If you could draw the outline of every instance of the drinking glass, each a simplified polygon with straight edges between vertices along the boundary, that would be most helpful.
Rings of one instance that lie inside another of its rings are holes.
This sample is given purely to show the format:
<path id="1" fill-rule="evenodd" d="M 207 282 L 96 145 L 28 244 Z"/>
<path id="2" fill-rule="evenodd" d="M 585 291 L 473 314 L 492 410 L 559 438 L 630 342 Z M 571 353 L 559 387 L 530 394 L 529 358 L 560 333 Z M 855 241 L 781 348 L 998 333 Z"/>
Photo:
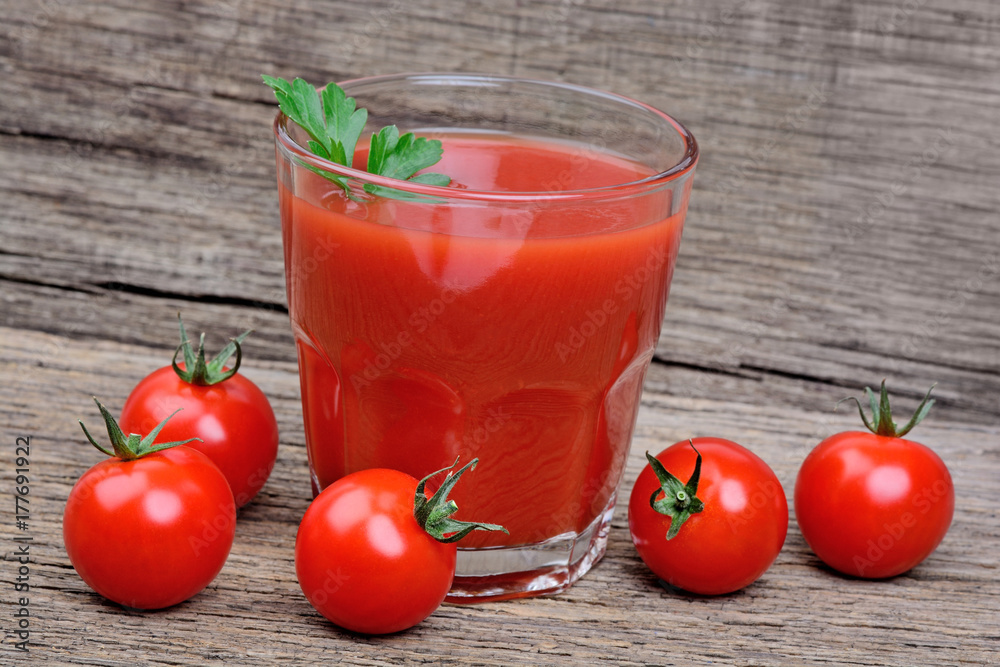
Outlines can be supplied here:
<path id="1" fill-rule="evenodd" d="M 602 557 L 640 400 L 644 376 L 657 344 L 699 150 L 689 131 L 665 113 L 625 97 L 573 85 L 511 77 L 443 73 L 383 76 L 347 81 L 341 87 L 369 112 L 367 129 L 389 125 L 443 142 L 443 158 L 429 169 L 452 177 L 448 187 L 396 180 L 363 171 L 366 137 L 359 141 L 354 167 L 339 166 L 310 153 L 306 133 L 280 112 L 274 123 L 279 195 L 290 319 L 298 353 L 306 444 L 314 494 L 348 473 L 371 467 L 391 467 L 419 477 L 478 456 L 479 466 L 465 475 L 451 494 L 460 509 L 454 518 L 503 524 L 510 534 L 476 532 L 461 540 L 451 601 L 499 599 L 555 592 L 570 586 Z"/>

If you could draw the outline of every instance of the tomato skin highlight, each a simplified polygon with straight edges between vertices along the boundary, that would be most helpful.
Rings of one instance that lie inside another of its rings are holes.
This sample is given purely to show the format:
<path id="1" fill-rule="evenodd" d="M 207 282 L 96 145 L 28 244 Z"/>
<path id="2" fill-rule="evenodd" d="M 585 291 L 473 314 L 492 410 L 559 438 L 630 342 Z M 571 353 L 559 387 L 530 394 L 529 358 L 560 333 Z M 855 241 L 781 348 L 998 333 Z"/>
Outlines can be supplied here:
<path id="1" fill-rule="evenodd" d="M 441 605 L 454 579 L 457 545 L 438 542 L 419 525 L 413 515 L 414 499 L 418 480 L 402 472 L 386 469 L 367 469 L 347 475 L 329 486 L 315 498 L 303 517 L 296 539 L 295 554 L 296 571 L 302 590 L 313 607 L 334 624 L 357 633 L 383 634 L 401 631 L 418 624 Z"/>
<path id="2" fill-rule="evenodd" d="M 207 455 L 222 471 L 230 485 L 237 507 L 245 505 L 259 492 L 266 482 L 276 461 L 279 437 L 277 423 L 271 406 L 263 392 L 251 381 L 239 373 L 217 384 L 205 386 L 188 383 L 181 379 L 170 366 L 154 371 L 138 383 L 125 402 L 119 422 L 124 433 L 146 433 L 174 411 L 181 409 L 164 427 L 159 436 L 160 440 L 178 440 L 194 437 L 202 438 L 202 442 L 193 442 L 186 445 Z"/>
<path id="3" fill-rule="evenodd" d="M 234 538 L 236 509 L 229 486 L 221 472 L 206 456 L 183 445 L 125 461 L 113 457 L 98 463 L 81 476 L 69 494 L 63 518 L 63 537 L 69 559 L 81 578 L 98 594 L 123 606 L 140 609 L 158 609 L 175 605 L 197 594 L 215 578 L 226 562 Z"/>
<path id="4" fill-rule="evenodd" d="M 706 504 L 702 512 L 691 515 L 671 540 L 665 539 L 672 520 L 650 507 L 650 495 L 661 486 L 649 464 L 637 478 L 630 497 L 628 519 L 633 542 L 642 560 L 660 578 L 672 586 L 700 595 L 719 595 L 734 592 L 757 580 L 774 562 L 785 540 L 788 524 L 788 505 L 781 484 L 769 466 L 751 451 L 734 442 L 719 438 L 693 438 L 694 445 L 703 457 L 697 496 Z M 694 470 L 697 455 L 687 440 L 668 447 L 656 456 L 666 469 L 684 482 Z"/>
<path id="5" fill-rule="evenodd" d="M 937 454 L 922 444 L 901 438 L 877 435 L 869 432 L 852 431 L 837 434 L 822 441 L 806 458 L 798 474 L 794 496 L 796 518 L 804 538 L 816 555 L 829 566 L 847 575 L 872 579 L 892 577 L 908 571 L 927 558 L 942 541 L 952 521 L 955 501 L 953 482 L 946 466 Z"/>

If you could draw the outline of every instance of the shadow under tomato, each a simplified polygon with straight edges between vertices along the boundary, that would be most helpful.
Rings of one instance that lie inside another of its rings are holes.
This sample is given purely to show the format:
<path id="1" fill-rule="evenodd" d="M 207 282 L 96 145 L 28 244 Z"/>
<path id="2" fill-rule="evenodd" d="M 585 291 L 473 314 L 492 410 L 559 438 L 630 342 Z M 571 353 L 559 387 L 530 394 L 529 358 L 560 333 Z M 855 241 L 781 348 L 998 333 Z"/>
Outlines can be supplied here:
<path id="1" fill-rule="evenodd" d="M 704 594 L 694 593 L 680 588 L 662 579 L 657 578 L 654 574 L 652 578 L 658 586 L 667 592 L 677 596 L 685 598 L 690 601 L 701 600 L 711 601 L 712 600 L 728 600 L 738 598 L 744 596 L 747 590 L 752 588 L 756 585 L 756 581 L 743 588 L 733 592 L 724 594 Z"/>
<path id="2" fill-rule="evenodd" d="M 914 571 L 918 569 L 920 564 L 909 570 L 895 575 L 879 578 L 864 577 L 842 572 L 830 566 L 814 555 L 811 556 L 806 564 L 836 578 L 844 581 L 859 582 L 890 582 L 896 580 L 908 579 L 913 578 Z"/>
<path id="3" fill-rule="evenodd" d="M 85 596 L 89 602 L 111 613 L 140 617 L 147 617 L 159 615 L 165 615 L 183 608 L 193 602 L 197 602 L 197 598 L 205 592 L 205 590 L 188 599 L 168 607 L 153 609 L 143 609 L 122 604 L 108 599 L 89 589 L 85 591 L 73 591 L 74 594 Z"/>
<path id="4" fill-rule="evenodd" d="M 659 588 L 671 595 L 691 601 L 732 600 L 743 596 L 757 585 L 756 581 L 739 590 L 726 594 L 710 595 L 691 592 L 676 586 L 657 576 L 639 559 L 629 576 L 641 581 L 642 585 L 648 589 L 654 589 Z"/>
<path id="5" fill-rule="evenodd" d="M 354 631 L 337 625 L 316 611 L 310 606 L 310 613 L 306 612 L 299 614 L 301 618 L 314 624 L 333 636 L 373 646 L 378 646 L 380 640 L 388 640 L 413 634 L 419 634 L 426 620 L 422 621 L 416 625 L 393 632 L 377 634 L 371 634 Z"/>

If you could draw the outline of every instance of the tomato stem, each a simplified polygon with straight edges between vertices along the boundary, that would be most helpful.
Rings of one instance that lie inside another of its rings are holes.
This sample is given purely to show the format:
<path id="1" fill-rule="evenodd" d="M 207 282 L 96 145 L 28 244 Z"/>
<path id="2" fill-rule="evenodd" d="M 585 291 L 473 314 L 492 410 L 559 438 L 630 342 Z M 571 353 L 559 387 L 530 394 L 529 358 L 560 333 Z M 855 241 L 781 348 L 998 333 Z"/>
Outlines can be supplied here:
<path id="1" fill-rule="evenodd" d="M 672 518 L 666 537 L 667 540 L 673 539 L 690 516 L 704 511 L 705 503 L 696 496 L 697 488 L 700 478 L 702 458 L 692 440 L 688 439 L 697 456 L 693 473 L 686 484 L 682 482 L 665 468 L 662 463 L 647 451 L 646 457 L 661 486 L 653 492 L 650 498 L 650 506 L 659 513 Z M 662 493 L 664 498 L 656 499 Z"/>
<path id="2" fill-rule="evenodd" d="M 936 384 L 932 384 L 909 421 L 900 430 L 892 419 L 885 379 L 882 379 L 880 395 L 877 400 L 874 393 L 868 386 L 864 390 L 873 414 L 870 422 L 860 401 L 854 397 L 848 397 L 838 401 L 837 406 L 846 401 L 853 400 L 857 405 L 862 421 L 869 430 L 877 435 L 891 437 L 903 437 L 913 429 L 928 413 L 935 401 L 929 397 Z"/>
<path id="3" fill-rule="evenodd" d="M 427 533 L 440 542 L 447 543 L 456 542 L 474 530 L 499 531 L 509 534 L 506 528 L 495 524 L 461 521 L 450 518 L 458 509 L 456 502 L 447 499 L 447 495 L 455 485 L 463 473 L 470 469 L 474 469 L 478 462 L 477 457 L 456 472 L 451 472 L 460 461 L 457 457 L 455 462 L 450 466 L 429 474 L 418 483 L 414 501 L 414 516 L 419 524 Z M 447 474 L 442 484 L 429 500 L 425 493 L 426 483 L 433 477 L 447 471 Z"/>
<path id="4" fill-rule="evenodd" d="M 205 334 L 200 335 L 197 353 L 193 350 L 190 340 L 187 335 L 180 312 L 178 318 L 181 344 L 176 348 L 172 361 L 172 367 L 179 377 L 184 381 L 191 384 L 203 386 L 217 384 L 228 379 L 237 373 L 242 361 L 241 344 L 253 330 L 248 330 L 231 340 L 210 362 L 206 362 L 204 346 Z M 224 368 L 224 364 L 233 354 L 237 355 L 233 367 L 228 370 Z M 183 369 L 177 364 L 177 355 L 183 353 L 185 365 Z"/>
<path id="5" fill-rule="evenodd" d="M 167 417 L 161 422 L 145 437 L 134 433 L 127 436 L 123 433 L 112 415 L 98 399 L 93 397 L 104 419 L 109 438 L 112 444 L 113 452 L 102 446 L 91 435 L 82 421 L 79 422 L 88 440 L 93 446 L 106 455 L 119 458 L 124 461 L 135 460 L 151 453 L 195 441 L 201 441 L 201 438 L 192 438 L 182 441 L 174 441 L 166 443 L 154 444 L 155 439 L 170 418 L 177 414 L 179 409 Z"/>

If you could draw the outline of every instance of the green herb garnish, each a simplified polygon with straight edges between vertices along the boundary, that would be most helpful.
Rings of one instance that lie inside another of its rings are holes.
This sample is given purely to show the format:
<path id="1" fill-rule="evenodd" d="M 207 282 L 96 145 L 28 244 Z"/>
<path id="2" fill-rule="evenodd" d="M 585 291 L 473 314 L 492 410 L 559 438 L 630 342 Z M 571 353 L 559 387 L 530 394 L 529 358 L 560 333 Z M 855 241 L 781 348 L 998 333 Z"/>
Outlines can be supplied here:
<path id="1" fill-rule="evenodd" d="M 347 96 L 343 89 L 331 81 L 321 92 L 299 77 L 292 82 L 262 74 L 263 82 L 273 89 L 281 110 L 310 135 L 309 148 L 317 156 L 351 168 L 356 146 L 367 120 L 367 110 L 357 108 L 355 99 Z M 400 135 L 397 126 L 390 125 L 371 135 L 367 167 L 369 173 L 428 185 L 447 186 L 451 178 L 438 172 L 416 173 L 437 163 L 443 154 L 440 140 L 417 137 L 411 132 Z M 419 197 L 402 191 L 369 183 L 363 185 L 366 192 L 396 199 L 413 199 Z M 345 177 L 302 163 L 306 167 L 340 186 L 349 197 L 354 198 Z"/>

